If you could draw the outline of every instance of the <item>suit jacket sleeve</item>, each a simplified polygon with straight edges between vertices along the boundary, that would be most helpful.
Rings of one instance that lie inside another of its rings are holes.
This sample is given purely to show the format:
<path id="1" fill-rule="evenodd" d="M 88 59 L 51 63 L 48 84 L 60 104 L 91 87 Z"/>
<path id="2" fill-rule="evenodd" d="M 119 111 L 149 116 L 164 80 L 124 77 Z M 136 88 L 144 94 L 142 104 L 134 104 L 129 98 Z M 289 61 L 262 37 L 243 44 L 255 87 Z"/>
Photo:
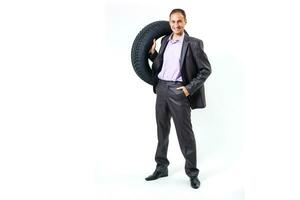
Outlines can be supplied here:
<path id="1" fill-rule="evenodd" d="M 153 54 L 149 53 L 148 56 L 149 60 L 150 59 L 153 63 L 158 54 L 158 53 L 155 49 L 155 52 Z M 161 45 L 162 45 L 164 40 L 168 37 L 170 36 L 164 36 L 161 40 Z"/>
<path id="2" fill-rule="evenodd" d="M 152 64 L 152 76 L 153 82 L 155 77 L 156 72 L 154 64 L 154 61 L 158 54 L 159 53 L 155 50 L 156 51 L 152 54 L 150 53 L 149 52 L 148 57 L 153 63 Z"/>
<path id="3" fill-rule="evenodd" d="M 192 46 L 192 53 L 196 64 L 197 70 L 198 71 L 196 76 L 191 80 L 189 84 L 186 85 L 187 90 L 189 91 L 190 95 L 193 95 L 196 91 L 200 89 L 200 88 L 211 73 L 211 67 L 206 54 L 205 53 L 203 49 L 203 43 L 201 40 L 197 40 Z"/>
<path id="4" fill-rule="evenodd" d="M 156 50 L 155 51 L 153 54 L 149 53 L 149 56 L 148 56 L 151 61 L 154 62 L 154 61 L 158 54 Z"/>

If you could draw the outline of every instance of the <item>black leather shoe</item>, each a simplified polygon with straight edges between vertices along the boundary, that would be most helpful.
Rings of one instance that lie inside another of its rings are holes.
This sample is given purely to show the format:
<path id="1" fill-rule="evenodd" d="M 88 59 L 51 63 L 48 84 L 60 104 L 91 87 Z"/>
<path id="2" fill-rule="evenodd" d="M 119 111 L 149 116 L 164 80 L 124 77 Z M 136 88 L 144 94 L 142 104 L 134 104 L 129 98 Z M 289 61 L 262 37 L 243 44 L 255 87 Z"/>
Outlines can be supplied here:
<path id="1" fill-rule="evenodd" d="M 156 180 L 156 179 L 168 176 L 168 169 L 162 170 L 158 170 L 156 169 L 153 174 L 145 178 L 146 181 L 149 181 Z"/>
<path id="2" fill-rule="evenodd" d="M 192 177 L 190 178 L 191 186 L 192 188 L 197 189 L 200 187 L 200 182 L 198 178 L 199 177 Z"/>

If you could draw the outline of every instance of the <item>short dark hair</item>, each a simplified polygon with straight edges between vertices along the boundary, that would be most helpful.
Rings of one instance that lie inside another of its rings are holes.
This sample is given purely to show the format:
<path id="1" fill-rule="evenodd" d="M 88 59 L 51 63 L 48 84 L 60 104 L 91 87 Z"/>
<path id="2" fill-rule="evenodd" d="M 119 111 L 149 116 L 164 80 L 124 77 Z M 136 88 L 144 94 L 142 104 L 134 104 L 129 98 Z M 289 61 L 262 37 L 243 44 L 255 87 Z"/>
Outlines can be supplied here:
<path id="1" fill-rule="evenodd" d="M 170 14 L 169 16 L 170 18 L 172 14 L 177 13 L 181 13 L 184 17 L 185 21 L 186 19 L 186 15 L 184 10 L 179 8 L 175 8 L 177 9 L 173 9 Z"/>

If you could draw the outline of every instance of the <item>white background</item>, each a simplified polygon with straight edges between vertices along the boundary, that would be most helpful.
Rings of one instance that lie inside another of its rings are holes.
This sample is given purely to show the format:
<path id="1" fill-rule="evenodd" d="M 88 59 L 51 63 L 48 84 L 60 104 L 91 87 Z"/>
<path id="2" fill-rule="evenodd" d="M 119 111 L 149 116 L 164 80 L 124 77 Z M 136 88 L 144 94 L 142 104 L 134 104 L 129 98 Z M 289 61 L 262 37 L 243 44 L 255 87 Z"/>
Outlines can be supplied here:
<path id="1" fill-rule="evenodd" d="M 1 1 L 0 6 L 0 199 L 174 199 L 174 195 L 179 199 L 245 199 L 271 199 L 297 199 L 297 181 L 300 177 L 298 171 L 299 97 L 299 71 L 298 48 L 300 44 L 297 18 L 299 18 L 296 2 L 290 1 L 214 1 L 151 1 L 139 2 L 57 1 Z M 150 86 L 136 76 L 130 62 L 130 49 L 137 32 L 151 21 L 166 20 L 171 9 L 179 6 L 186 10 L 188 21 L 186 28 L 191 36 L 201 38 L 204 42 L 206 52 L 211 62 L 213 72 L 206 83 L 207 109 L 192 111 L 193 126 L 197 141 L 201 186 L 200 190 L 192 190 L 183 170 L 184 162 L 180 152 L 175 132 L 171 130 L 169 156 L 171 163 L 169 177 L 155 182 L 145 182 L 144 177 L 150 174 L 154 168 L 154 153 L 156 145 L 156 132 L 154 112 L 155 97 Z"/>

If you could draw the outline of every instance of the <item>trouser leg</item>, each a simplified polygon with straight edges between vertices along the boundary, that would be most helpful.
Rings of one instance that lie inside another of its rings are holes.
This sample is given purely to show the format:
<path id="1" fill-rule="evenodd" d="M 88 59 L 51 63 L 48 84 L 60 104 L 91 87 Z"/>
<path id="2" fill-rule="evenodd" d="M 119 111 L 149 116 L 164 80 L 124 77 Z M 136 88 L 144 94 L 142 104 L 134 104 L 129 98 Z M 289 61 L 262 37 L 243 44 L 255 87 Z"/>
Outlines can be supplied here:
<path id="1" fill-rule="evenodd" d="M 197 165 L 196 144 L 191 122 L 191 111 L 188 99 L 185 96 L 181 90 L 176 90 L 177 85 L 176 87 L 170 87 L 169 92 L 169 107 L 175 126 L 179 143 L 181 150 L 186 162 L 185 165 L 185 172 L 189 177 L 193 177 L 198 176 L 199 172 Z"/>
<path id="2" fill-rule="evenodd" d="M 167 158 L 167 154 L 169 141 L 170 125 L 170 120 L 171 116 L 169 108 L 168 108 L 166 92 L 167 87 L 166 86 L 159 83 L 157 86 L 156 90 L 157 94 L 156 103 L 156 113 L 157 133 L 158 141 L 157 148 L 155 156 L 155 160 L 157 164 L 157 168 L 162 169 L 166 168 L 169 164 L 169 162 Z"/>

